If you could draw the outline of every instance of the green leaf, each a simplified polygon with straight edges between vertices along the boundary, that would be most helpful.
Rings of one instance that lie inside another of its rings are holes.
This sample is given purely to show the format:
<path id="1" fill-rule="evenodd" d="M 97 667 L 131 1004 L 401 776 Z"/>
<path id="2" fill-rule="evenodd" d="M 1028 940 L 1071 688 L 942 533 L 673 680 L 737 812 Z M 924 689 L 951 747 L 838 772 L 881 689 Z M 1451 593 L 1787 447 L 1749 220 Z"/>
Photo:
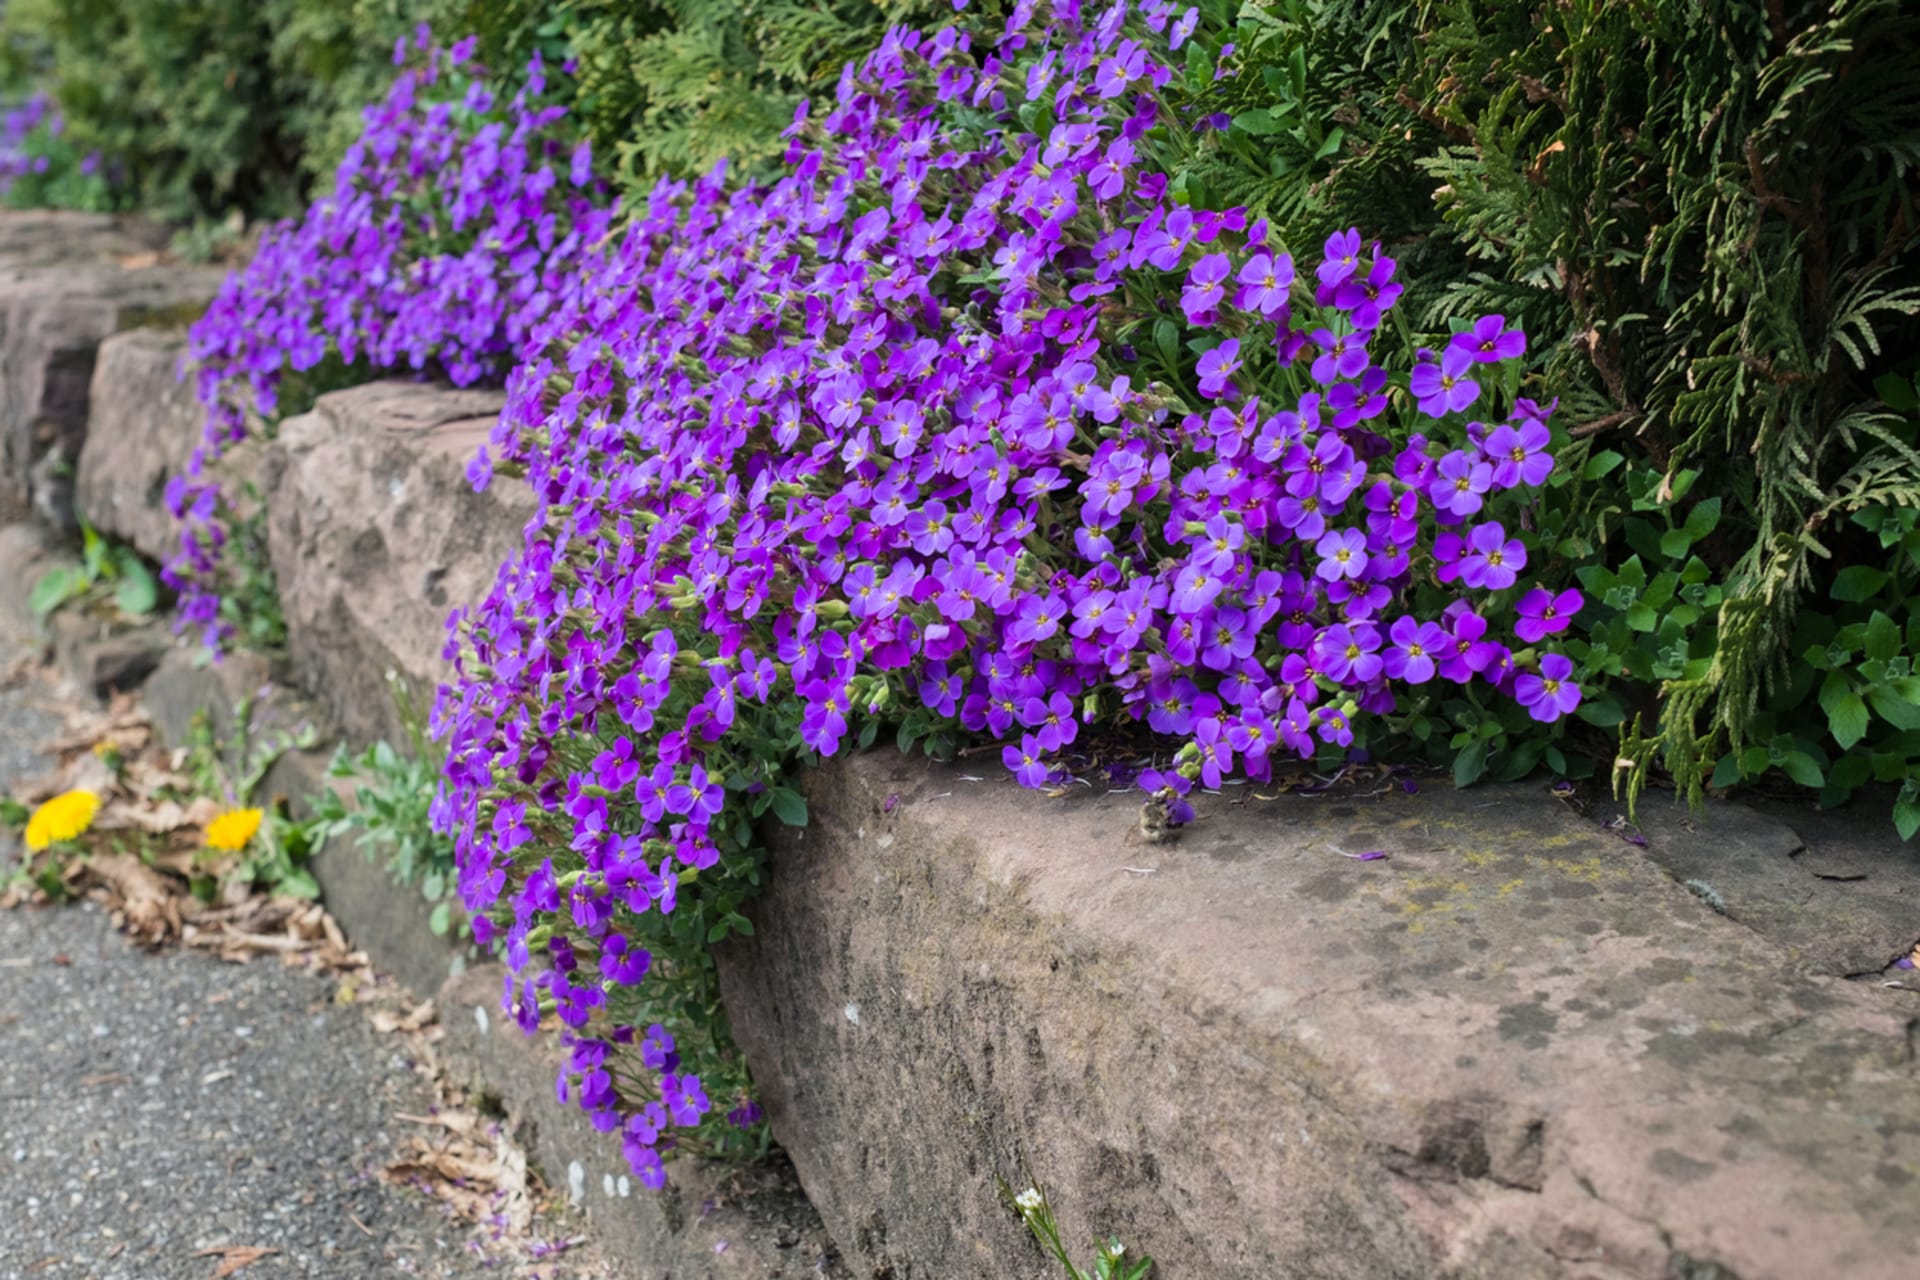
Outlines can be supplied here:
<path id="1" fill-rule="evenodd" d="M 1920 803 L 1910 800 L 1904 792 L 1893 808 L 1893 819 L 1897 830 L 1903 840 L 1910 840 L 1920 828 Z"/>
<path id="2" fill-rule="evenodd" d="M 81 527 L 83 568 L 89 581 L 97 580 L 105 573 L 107 566 L 108 545 L 103 537 L 89 525 L 82 522 Z"/>
<path id="3" fill-rule="evenodd" d="M 1156 348 L 1162 360 L 1170 371 L 1177 372 L 1180 368 L 1179 329 L 1171 319 L 1164 317 L 1155 320 L 1153 334 Z"/>
<path id="4" fill-rule="evenodd" d="M 429 928 L 437 936 L 446 936 L 451 926 L 451 903 L 443 899 L 434 908 L 429 918 Z"/>
<path id="5" fill-rule="evenodd" d="M 1836 741 L 1844 748 L 1851 748 L 1865 736 L 1870 722 L 1869 710 L 1860 695 L 1849 690 L 1828 708 L 1829 729 Z"/>
<path id="6" fill-rule="evenodd" d="M 1668 531 L 1661 536 L 1659 545 L 1662 555 L 1668 559 L 1678 559 L 1686 554 L 1693 540 L 1689 531 L 1683 528 Z"/>
<path id="7" fill-rule="evenodd" d="M 115 592 L 115 606 L 122 614 L 129 617 L 142 617 L 152 613 L 158 601 L 157 583 L 151 573 L 142 562 L 130 557 L 122 561 L 123 576 Z"/>
<path id="8" fill-rule="evenodd" d="M 1474 784 L 1485 771 L 1487 759 L 1487 744 L 1483 741 L 1476 741 L 1461 751 L 1454 761 L 1453 775 L 1456 788 L 1464 789 Z"/>
<path id="9" fill-rule="evenodd" d="M 1716 496 L 1704 500 L 1696 504 L 1689 513 L 1685 523 L 1685 529 L 1692 541 L 1697 541 L 1707 536 L 1718 524 L 1722 508 L 1722 499 Z"/>
<path id="10" fill-rule="evenodd" d="M 1882 660 L 1890 660 L 1898 654 L 1901 643 L 1900 629 L 1889 616 L 1876 610 L 1866 627 L 1864 651 L 1867 657 Z"/>
<path id="11" fill-rule="evenodd" d="M 1610 693 L 1603 692 L 1589 695 L 1583 700 L 1576 713 L 1584 722 L 1605 728 L 1617 726 L 1625 720 L 1624 709 L 1616 697 Z"/>
<path id="12" fill-rule="evenodd" d="M 1621 453 L 1611 450 L 1605 450 L 1594 454 L 1589 458 L 1583 473 L 1583 479 L 1590 481 L 1602 478 L 1620 466 L 1624 461 L 1624 457 Z"/>
<path id="13" fill-rule="evenodd" d="M 318 899 L 321 895 L 320 886 L 311 874 L 303 869 L 296 869 L 288 872 L 280 878 L 275 891 L 306 899 Z"/>
<path id="14" fill-rule="evenodd" d="M 1267 137 L 1279 132 L 1281 126 L 1275 121 L 1272 111 L 1265 109 L 1256 109 L 1233 116 L 1232 123 L 1235 128 L 1254 137 Z"/>
<path id="15" fill-rule="evenodd" d="M 1842 570 L 1836 575 L 1829 592 L 1835 600 L 1848 602 L 1862 602 L 1873 599 L 1890 579 L 1890 575 L 1880 569 L 1864 565 L 1855 565 Z"/>
<path id="16" fill-rule="evenodd" d="M 1818 763 L 1807 752 L 1795 750 L 1787 753 L 1781 762 L 1781 768 L 1794 781 L 1806 787 L 1815 788 L 1823 786 L 1825 781 L 1824 775 Z"/>
<path id="17" fill-rule="evenodd" d="M 1865 699 L 1877 715 L 1902 731 L 1920 729 L 1920 707 L 1900 695 L 1896 688 L 1883 684 L 1877 684 L 1868 687 L 1865 691 Z"/>
<path id="18" fill-rule="evenodd" d="M 1901 412 L 1906 412 L 1920 407 L 1920 395 L 1916 395 L 1916 384 L 1897 374 L 1890 373 L 1879 376 L 1874 383 L 1874 389 L 1888 408 Z"/>
<path id="19" fill-rule="evenodd" d="M 59 566 L 44 574 L 36 583 L 29 595 L 29 605 L 35 616 L 43 619 L 67 601 L 85 591 L 90 581 L 78 566 Z"/>
<path id="20" fill-rule="evenodd" d="M 808 823 L 808 807 L 804 796 L 789 788 L 779 787 L 769 791 L 772 809 L 781 822 L 788 826 L 803 827 Z"/>
<path id="21" fill-rule="evenodd" d="M 1851 791 L 1865 784 L 1872 777 L 1872 763 L 1865 755 L 1851 754 L 1835 762 L 1828 774 L 1828 786 Z"/>

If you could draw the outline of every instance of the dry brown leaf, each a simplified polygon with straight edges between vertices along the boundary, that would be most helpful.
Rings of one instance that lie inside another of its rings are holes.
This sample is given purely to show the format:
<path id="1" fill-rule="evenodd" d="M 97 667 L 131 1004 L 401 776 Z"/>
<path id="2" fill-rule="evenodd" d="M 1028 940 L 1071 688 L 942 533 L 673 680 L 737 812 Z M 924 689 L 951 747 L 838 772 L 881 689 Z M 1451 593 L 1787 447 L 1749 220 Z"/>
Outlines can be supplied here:
<path id="1" fill-rule="evenodd" d="M 167 834 L 188 825 L 185 808 L 173 800 L 154 802 L 142 799 L 131 801 L 114 797 L 105 804 L 94 821 L 93 828 L 105 831 L 122 830 L 138 830 L 153 834 Z"/>
<path id="2" fill-rule="evenodd" d="M 188 794 L 194 785 L 189 777 L 158 760 L 141 755 L 127 761 L 123 774 L 123 783 L 137 795 L 150 795 L 166 789 Z"/>
<path id="3" fill-rule="evenodd" d="M 186 895 L 178 885 L 131 856 L 122 854 L 98 854 L 76 865 L 76 871 L 104 886 L 108 891 L 111 910 L 125 918 L 127 928 L 142 942 L 153 945 L 180 934 L 182 926 L 180 899 Z"/>
<path id="4" fill-rule="evenodd" d="M 435 1003 L 428 999 L 405 1013 L 384 1009 L 375 1009 L 369 1012 L 370 1019 L 376 1030 L 384 1033 L 417 1031 L 433 1021 L 436 1015 Z"/>
<path id="5" fill-rule="evenodd" d="M 219 1246 L 198 1251 L 192 1256 L 199 1257 L 219 1256 L 223 1259 L 212 1275 L 211 1280 L 223 1280 L 265 1257 L 278 1254 L 279 1250 L 269 1247 L 241 1246 Z"/>

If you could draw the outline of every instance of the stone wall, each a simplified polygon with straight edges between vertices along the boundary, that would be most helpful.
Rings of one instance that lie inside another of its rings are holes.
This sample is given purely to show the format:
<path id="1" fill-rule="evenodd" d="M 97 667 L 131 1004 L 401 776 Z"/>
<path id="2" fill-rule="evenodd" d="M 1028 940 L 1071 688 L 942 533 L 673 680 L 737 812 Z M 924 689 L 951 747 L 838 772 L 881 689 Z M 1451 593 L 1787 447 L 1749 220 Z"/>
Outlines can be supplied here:
<path id="1" fill-rule="evenodd" d="M 16 501 L 29 499 L 52 524 L 68 525 L 73 517 L 71 476 L 87 431 L 90 386 L 98 347 L 110 335 L 142 325 L 185 322 L 198 314 L 217 290 L 224 271 L 165 263 L 153 250 L 162 237 L 154 228 L 94 215 L 51 212 L 10 215 L 0 236 L 0 490 Z"/>
<path id="2" fill-rule="evenodd" d="M 1199 821 L 1173 846 L 1133 844 L 1137 803 L 1130 794 L 1045 798 L 1004 781 L 881 751 L 824 766 L 807 783 L 814 821 L 804 832 L 777 830 L 770 890 L 752 909 L 757 933 L 721 955 L 730 1012 L 781 1141 L 852 1276 L 898 1279 L 1055 1276 L 994 1196 L 994 1176 L 1045 1183 L 1074 1244 L 1111 1232 L 1157 1257 L 1164 1280 L 1311 1277 L 1906 1279 L 1920 1210 L 1920 985 L 1884 968 L 1919 937 L 1920 873 L 1873 816 L 1847 827 L 1721 805 L 1697 821 L 1647 801 L 1650 848 L 1641 850 L 1537 786 L 1272 798 L 1250 787 L 1202 800 Z M 285 427 L 263 464 L 273 558 L 294 633 L 289 675 L 358 737 L 396 732 L 385 672 L 429 690 L 441 677 L 446 610 L 483 594 L 531 508 L 511 486 L 468 492 L 461 466 L 498 402 L 487 395 L 391 381 L 331 395 Z M 106 476 L 120 459 L 132 488 L 82 486 L 83 514 L 143 540 L 130 498 L 175 445 L 145 437 L 131 409 L 88 439 Z M 478 1056 L 499 1039 L 479 978 L 447 990 Z M 633 1229 L 634 1250 L 705 1239 L 671 1203 Z M 551 1160 L 611 1174 L 614 1146 L 555 1127 Z M 169 339 L 151 335 L 116 346 L 134 366 L 163 359 Z M 755 1275 L 704 1261 L 679 1245 L 673 1275 Z M 156 403 L 151 432 L 187 431 L 187 416 Z M 587 1190 L 599 1212 L 640 1213 L 635 1200 Z M 0 340 L 0 372 L 17 359 L 12 328 Z"/>

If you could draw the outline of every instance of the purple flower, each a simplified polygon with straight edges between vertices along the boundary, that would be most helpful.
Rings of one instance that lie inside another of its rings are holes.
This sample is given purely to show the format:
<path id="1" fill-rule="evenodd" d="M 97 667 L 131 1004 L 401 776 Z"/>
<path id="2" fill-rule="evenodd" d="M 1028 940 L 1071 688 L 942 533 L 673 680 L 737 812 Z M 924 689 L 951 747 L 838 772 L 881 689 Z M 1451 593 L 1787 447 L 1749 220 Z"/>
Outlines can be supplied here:
<path id="1" fill-rule="evenodd" d="M 1049 775 L 1049 770 L 1043 758 L 1046 753 L 1035 734 L 1024 734 L 1018 747 L 1010 746 L 1003 749 L 1002 758 L 1006 767 L 1015 774 L 1017 780 L 1023 787 L 1036 788 L 1045 785 Z"/>
<path id="2" fill-rule="evenodd" d="M 1369 561 L 1364 533 L 1355 529 L 1334 530 L 1321 537 L 1314 548 L 1319 561 L 1316 571 L 1317 576 L 1330 582 L 1358 578 L 1367 568 Z"/>
<path id="3" fill-rule="evenodd" d="M 1573 668 L 1571 660 L 1560 654 L 1548 654 L 1541 658 L 1539 673 L 1522 672 L 1515 678 L 1515 699 L 1527 708 L 1532 719 L 1542 722 L 1552 722 L 1575 710 L 1581 702 L 1581 689 L 1571 679 Z"/>
<path id="4" fill-rule="evenodd" d="M 1515 635 L 1528 644 L 1536 643 L 1547 635 L 1564 631 L 1573 615 L 1583 606 L 1584 598 L 1578 590 L 1568 589 L 1555 594 L 1543 589 L 1534 589 L 1523 595 L 1515 607 L 1520 619 L 1514 624 Z"/>
<path id="5" fill-rule="evenodd" d="M 1367 623 L 1336 625 L 1322 631 L 1313 646 L 1314 659 L 1320 670 L 1330 679 L 1343 684 L 1367 684 L 1378 678 L 1384 670 L 1384 660 L 1378 655 L 1382 640 L 1376 628 Z"/>
<path id="6" fill-rule="evenodd" d="M 1294 278 L 1294 266 L 1290 255 L 1284 253 L 1272 254 L 1262 252 L 1250 257 L 1236 276 L 1242 287 L 1235 299 L 1236 305 L 1270 319 L 1287 307 L 1289 290 Z"/>
<path id="7" fill-rule="evenodd" d="M 1428 488 L 1429 498 L 1437 509 L 1458 517 L 1470 516 L 1480 511 L 1484 502 L 1483 496 L 1493 484 L 1493 468 L 1485 462 L 1478 462 L 1462 451 L 1454 451 L 1441 458 Z"/>
<path id="8" fill-rule="evenodd" d="M 1543 484 L 1554 468 L 1554 458 L 1544 451 L 1550 439 L 1548 429 L 1537 421 L 1523 420 L 1518 427 L 1507 425 L 1498 426 L 1488 435 L 1483 448 L 1492 465 L 1492 482 L 1503 489 L 1521 485 L 1536 486 Z"/>
<path id="9" fill-rule="evenodd" d="M 1453 335 L 1449 342 L 1449 350 L 1459 351 L 1463 356 L 1476 363 L 1488 363 L 1517 358 L 1525 353 L 1526 343 L 1524 334 L 1518 329 L 1507 330 L 1504 326 L 1504 316 L 1496 314 L 1483 317 L 1476 321 L 1470 329 Z"/>
<path id="10" fill-rule="evenodd" d="M 1316 382 L 1328 385 L 1337 379 L 1357 377 L 1370 365 L 1364 335 L 1356 333 L 1336 335 L 1324 328 L 1315 330 L 1310 336 L 1313 342 L 1322 349 L 1322 354 L 1315 359 L 1310 372 Z"/>
<path id="11" fill-rule="evenodd" d="M 1388 635 L 1391 643 L 1384 655 L 1384 672 L 1390 678 L 1404 680 L 1411 684 L 1425 683 L 1435 676 L 1439 659 L 1447 649 L 1449 638 L 1444 629 L 1434 621 L 1420 622 L 1410 617 L 1400 617 L 1390 626 Z"/>
<path id="12" fill-rule="evenodd" d="M 1323 286 L 1336 286 L 1353 275 L 1356 269 L 1361 246 L 1361 238 L 1357 229 L 1351 228 L 1330 236 L 1325 243 L 1323 261 L 1317 269 L 1317 277 Z"/>
<path id="13" fill-rule="evenodd" d="M 1468 534 L 1460 567 L 1460 578 L 1470 586 L 1490 590 L 1501 590 L 1514 584 L 1519 572 L 1528 564 L 1525 545 L 1519 539 L 1508 539 L 1502 526 L 1496 522 L 1487 522 L 1477 526 Z"/>
<path id="14" fill-rule="evenodd" d="M 1473 364 L 1471 357 L 1451 344 L 1436 361 L 1424 361 L 1412 371 L 1409 387 L 1421 411 L 1431 417 L 1440 418 L 1449 413 L 1462 411 L 1473 404 L 1479 393 L 1479 385 L 1466 375 Z"/>
<path id="15" fill-rule="evenodd" d="M 1212 323 L 1216 311 L 1223 301 L 1226 283 L 1231 269 L 1228 257 L 1220 252 L 1201 257 L 1189 271 L 1186 286 L 1181 299 L 1181 307 L 1191 325 L 1204 325 Z"/>
<path id="16" fill-rule="evenodd" d="M 1240 367 L 1239 353 L 1240 343 L 1238 339 L 1229 339 L 1202 355 L 1198 360 L 1199 390 L 1202 395 L 1211 398 L 1217 398 L 1224 394 L 1232 376 Z"/>

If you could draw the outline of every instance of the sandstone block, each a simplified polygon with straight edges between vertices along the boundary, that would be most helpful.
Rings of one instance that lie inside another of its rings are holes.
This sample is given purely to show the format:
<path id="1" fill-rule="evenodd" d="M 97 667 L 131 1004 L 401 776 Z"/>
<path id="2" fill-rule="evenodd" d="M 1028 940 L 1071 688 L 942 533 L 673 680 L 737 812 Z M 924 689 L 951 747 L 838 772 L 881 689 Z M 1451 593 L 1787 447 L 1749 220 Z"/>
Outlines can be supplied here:
<path id="1" fill-rule="evenodd" d="M 76 468 L 74 501 L 78 515 L 96 529 L 132 546 L 153 561 L 164 562 L 178 547 L 178 527 L 163 503 L 168 479 L 184 470 L 202 435 L 204 416 L 190 382 L 179 381 L 177 371 L 188 347 L 184 329 L 139 328 L 111 336 L 100 344 L 90 387 L 88 428 Z M 229 455 L 224 482 L 233 490 L 256 478 L 258 451 L 249 442 Z"/>
<path id="2" fill-rule="evenodd" d="M 1019 1185 L 1029 1169 L 1048 1186 L 1070 1241 L 1118 1233 L 1172 1276 L 1645 1280 L 1712 1275 L 1754 1280 L 1909 1276 L 1920 1189 L 1920 993 L 1827 970 L 1714 908 L 1617 835 L 1531 787 L 1350 798 L 1210 799 L 1184 839 L 1168 847 L 1129 844 L 1139 807 L 1134 793 L 1055 800 L 882 752 L 824 766 L 807 779 L 812 825 L 776 833 L 770 891 L 750 909 L 756 935 L 725 950 L 721 971 L 729 1012 L 781 1140 L 850 1264 L 901 1280 L 954 1276 L 1043 1277 L 1050 1271 L 991 1191 L 996 1173 Z M 1905 860 L 1880 865 L 1880 892 L 1914 892 Z"/>
<path id="3" fill-rule="evenodd" d="M 532 512 L 532 497 L 524 488 L 500 481 L 476 494 L 465 479 L 465 465 L 491 429 L 501 403 L 500 394 L 389 380 L 322 396 L 314 412 L 285 422 L 262 464 L 263 486 L 268 495 L 270 550 L 288 623 L 294 676 L 332 711 L 349 738 L 405 740 L 389 673 L 408 687 L 422 712 L 449 668 L 442 658 L 450 609 L 480 599 L 492 587 L 497 569 L 520 545 L 520 529 Z"/>
<path id="4" fill-rule="evenodd" d="M 219 269 L 166 264 L 137 241 L 87 223 L 74 225 L 75 244 L 66 244 L 36 221 L 0 230 L 0 481 L 15 496 L 31 495 L 42 514 L 56 523 L 71 524 L 71 469 L 78 461 L 87 429 L 89 392 L 98 346 L 109 335 L 144 324 L 182 324 L 200 313 L 225 274 Z"/>

